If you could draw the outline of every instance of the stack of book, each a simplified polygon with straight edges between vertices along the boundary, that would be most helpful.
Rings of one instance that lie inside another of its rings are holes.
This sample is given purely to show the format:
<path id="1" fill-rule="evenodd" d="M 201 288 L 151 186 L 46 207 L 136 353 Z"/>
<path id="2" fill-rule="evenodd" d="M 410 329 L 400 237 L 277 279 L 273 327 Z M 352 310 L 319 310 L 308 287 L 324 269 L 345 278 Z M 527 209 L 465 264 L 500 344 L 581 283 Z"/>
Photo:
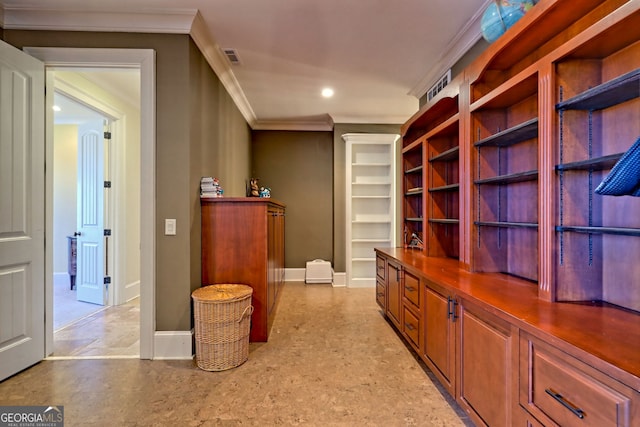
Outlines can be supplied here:
<path id="1" fill-rule="evenodd" d="M 211 198 L 222 197 L 223 191 L 221 187 L 217 178 L 209 177 L 202 177 L 200 185 L 200 198 Z"/>

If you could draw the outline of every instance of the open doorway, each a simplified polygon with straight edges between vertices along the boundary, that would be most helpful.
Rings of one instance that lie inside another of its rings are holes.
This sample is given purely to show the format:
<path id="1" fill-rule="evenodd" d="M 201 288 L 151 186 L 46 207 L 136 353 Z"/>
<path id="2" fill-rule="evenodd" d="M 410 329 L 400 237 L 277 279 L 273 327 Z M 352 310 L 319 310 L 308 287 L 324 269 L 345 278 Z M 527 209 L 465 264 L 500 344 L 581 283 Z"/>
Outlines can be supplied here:
<path id="1" fill-rule="evenodd" d="M 54 112 L 53 165 L 53 354 L 53 358 L 114 357 L 140 357 L 140 70 L 130 69 L 66 68 L 62 70 L 49 70 L 55 88 L 54 105 L 58 111 Z M 87 129 L 100 136 L 100 147 L 94 155 L 101 173 L 86 178 L 86 165 L 80 147 Z M 86 243 L 83 216 L 91 209 L 99 212 L 99 237 Z M 98 176 L 99 180 L 94 191 L 100 202 L 88 206 L 81 201 L 85 182 Z M 95 270 L 95 280 L 77 280 L 89 276 L 84 273 Z M 85 247 L 87 255 L 81 255 Z"/>

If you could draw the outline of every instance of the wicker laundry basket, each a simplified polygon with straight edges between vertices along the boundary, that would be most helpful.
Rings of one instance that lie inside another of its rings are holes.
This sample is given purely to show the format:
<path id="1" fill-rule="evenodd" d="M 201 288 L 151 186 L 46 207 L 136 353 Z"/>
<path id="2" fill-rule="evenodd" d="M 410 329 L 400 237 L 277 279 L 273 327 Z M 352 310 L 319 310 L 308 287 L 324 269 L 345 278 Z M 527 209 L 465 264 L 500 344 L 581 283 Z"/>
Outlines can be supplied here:
<path id="1" fill-rule="evenodd" d="M 209 371 L 220 371 L 236 367 L 245 362 L 248 358 L 249 336 L 251 315 L 253 311 L 251 300 L 253 290 L 250 286 L 238 284 L 219 284 L 202 287 L 193 292 L 196 347 L 196 361 L 199 368 Z"/>

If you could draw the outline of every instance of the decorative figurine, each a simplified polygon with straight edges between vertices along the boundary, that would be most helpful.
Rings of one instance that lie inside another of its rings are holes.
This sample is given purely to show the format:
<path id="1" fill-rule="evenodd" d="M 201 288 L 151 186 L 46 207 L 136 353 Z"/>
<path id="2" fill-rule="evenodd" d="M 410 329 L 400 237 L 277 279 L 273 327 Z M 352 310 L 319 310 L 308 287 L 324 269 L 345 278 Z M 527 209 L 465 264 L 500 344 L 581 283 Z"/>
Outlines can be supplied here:
<path id="1" fill-rule="evenodd" d="M 250 181 L 250 190 L 248 196 L 253 197 L 260 197 L 260 193 L 258 185 L 258 179 L 256 178 L 251 178 Z"/>

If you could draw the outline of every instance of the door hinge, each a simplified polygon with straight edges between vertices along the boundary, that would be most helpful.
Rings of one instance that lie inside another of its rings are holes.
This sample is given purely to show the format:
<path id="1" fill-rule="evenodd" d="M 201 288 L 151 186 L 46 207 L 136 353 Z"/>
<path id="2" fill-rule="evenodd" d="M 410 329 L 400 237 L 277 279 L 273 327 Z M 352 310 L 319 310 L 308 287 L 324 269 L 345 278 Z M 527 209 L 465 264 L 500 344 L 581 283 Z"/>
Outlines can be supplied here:
<path id="1" fill-rule="evenodd" d="M 107 131 L 105 132 L 104 133 L 104 139 L 110 140 L 111 138 L 111 132 Z"/>
<path id="2" fill-rule="evenodd" d="M 104 229 L 104 236 L 111 236 L 111 229 Z"/>
<path id="3" fill-rule="evenodd" d="M 111 283 L 111 278 L 110 276 L 106 276 L 105 278 L 104 276 L 104 284 L 107 285 Z"/>

